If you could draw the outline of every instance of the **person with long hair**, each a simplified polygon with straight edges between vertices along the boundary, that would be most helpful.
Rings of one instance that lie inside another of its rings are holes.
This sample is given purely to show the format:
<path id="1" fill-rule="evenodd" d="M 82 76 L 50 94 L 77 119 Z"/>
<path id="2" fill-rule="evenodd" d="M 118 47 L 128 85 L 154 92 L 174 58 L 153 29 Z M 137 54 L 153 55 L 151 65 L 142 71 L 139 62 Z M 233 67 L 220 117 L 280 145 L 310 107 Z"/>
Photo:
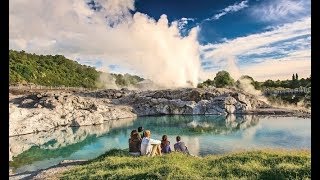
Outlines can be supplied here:
<path id="1" fill-rule="evenodd" d="M 137 130 L 132 130 L 129 140 L 129 154 L 130 154 L 134 156 L 138 156 L 142 153 L 140 151 L 142 139 L 140 137 L 139 132 L 138 134 Z"/>
<path id="2" fill-rule="evenodd" d="M 170 153 L 171 151 L 170 145 L 170 141 L 168 140 L 167 135 L 163 135 L 162 137 L 161 144 L 161 152 L 164 153 Z"/>

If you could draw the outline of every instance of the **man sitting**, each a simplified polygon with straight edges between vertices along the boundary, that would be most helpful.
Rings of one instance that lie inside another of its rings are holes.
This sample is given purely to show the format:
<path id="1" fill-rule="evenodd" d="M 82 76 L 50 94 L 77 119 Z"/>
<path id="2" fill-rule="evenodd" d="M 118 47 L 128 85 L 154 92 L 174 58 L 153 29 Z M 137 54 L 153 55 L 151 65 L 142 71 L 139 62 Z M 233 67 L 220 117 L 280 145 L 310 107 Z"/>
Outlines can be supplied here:
<path id="1" fill-rule="evenodd" d="M 185 143 L 181 141 L 181 137 L 179 136 L 177 136 L 176 139 L 177 143 L 174 144 L 174 150 L 180 152 L 186 153 L 189 154 L 188 148 L 186 147 Z"/>

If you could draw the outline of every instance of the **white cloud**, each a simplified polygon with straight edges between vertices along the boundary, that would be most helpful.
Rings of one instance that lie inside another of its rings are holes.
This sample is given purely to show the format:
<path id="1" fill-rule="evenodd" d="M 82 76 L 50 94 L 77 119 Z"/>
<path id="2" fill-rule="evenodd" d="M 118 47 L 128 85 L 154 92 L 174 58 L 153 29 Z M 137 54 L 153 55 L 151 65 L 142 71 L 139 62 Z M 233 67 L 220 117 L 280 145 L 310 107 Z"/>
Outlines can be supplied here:
<path id="1" fill-rule="evenodd" d="M 283 80 L 290 79 L 291 75 L 294 73 L 298 73 L 300 78 L 305 77 L 309 77 L 311 73 L 311 61 L 310 59 L 311 51 L 298 51 L 298 52 L 290 54 L 287 57 L 278 59 L 272 59 L 264 61 L 262 63 L 245 66 L 241 68 L 240 69 L 241 72 L 250 72 L 250 74 L 255 80 L 259 80 L 261 81 L 269 79 L 278 79 Z"/>
<path id="2" fill-rule="evenodd" d="M 272 47 L 266 46 L 268 47 L 261 47 L 253 49 L 250 50 L 242 54 L 243 56 L 258 55 L 272 53 L 276 51 L 279 52 L 279 49 L 275 48 L 277 47 Z"/>
<path id="3" fill-rule="evenodd" d="M 125 21 L 130 20 L 131 17 L 130 10 L 135 10 L 134 4 L 134 0 L 94 0 L 98 3 L 103 7 L 101 11 L 102 11 L 102 13 L 106 18 L 106 20 L 109 25 L 113 24 L 117 24 L 122 22 Z"/>
<path id="4" fill-rule="evenodd" d="M 196 86 L 200 69 L 199 48 L 197 37 L 198 28 L 192 28 L 189 34 L 184 37 L 180 35 L 178 27 L 178 22 L 173 22 L 169 25 L 166 15 L 162 15 L 159 20 L 153 19 L 144 14 L 136 12 L 133 16 L 128 12 L 134 9 L 134 0 L 111 0 L 97 1 L 103 8 L 99 11 L 92 11 L 84 1 L 72 0 L 35 0 L 31 1 L 23 0 L 11 0 L 9 7 L 9 49 L 23 50 L 40 54 L 62 54 L 72 59 L 79 58 L 83 60 L 87 59 L 95 61 L 97 59 L 103 61 L 103 65 L 116 64 L 128 69 L 133 69 L 148 78 L 161 85 L 168 87 L 172 87 L 187 86 L 189 80 Z"/>
<path id="5" fill-rule="evenodd" d="M 239 3 L 235 3 L 234 5 L 231 5 L 225 8 L 219 13 L 210 18 L 207 18 L 206 21 L 211 20 L 217 20 L 221 17 L 229 13 L 236 12 L 244 8 L 248 7 L 248 0 L 246 0 Z"/>
<path id="6" fill-rule="evenodd" d="M 186 18 L 185 17 L 181 18 L 178 22 L 178 27 L 180 30 L 185 28 L 185 27 L 188 23 L 188 21 L 194 21 L 194 18 Z"/>
<path id="7" fill-rule="evenodd" d="M 311 72 L 311 65 L 310 67 L 311 58 L 310 54 L 305 53 L 310 51 L 310 46 L 304 46 L 300 49 L 289 51 L 282 60 L 286 60 L 287 63 L 291 62 L 295 64 L 291 66 L 292 70 L 282 62 L 280 63 L 274 63 L 277 61 L 267 61 L 274 58 L 260 58 L 260 63 L 250 64 L 248 68 L 242 68 L 241 63 L 237 58 L 239 56 L 257 54 L 263 54 L 273 52 L 279 52 L 285 53 L 282 48 L 278 51 L 276 51 L 278 46 L 288 47 L 290 41 L 294 47 L 298 45 L 299 41 L 293 40 L 298 37 L 311 35 L 311 19 L 309 17 L 293 23 L 288 23 L 278 27 L 271 31 L 260 33 L 225 41 L 224 43 L 216 44 L 210 44 L 200 47 L 205 60 L 209 60 L 214 64 L 220 66 L 220 69 L 229 70 L 233 77 L 237 78 L 242 74 L 246 74 L 258 79 L 262 80 L 267 72 L 265 71 L 270 70 L 270 74 L 273 73 L 273 77 L 281 76 L 282 77 L 290 75 L 293 72 L 299 72 L 303 70 L 303 74 L 307 74 Z M 311 43 L 309 37 L 300 40 L 301 44 L 307 45 Z M 270 69 L 272 65 L 276 66 L 279 71 Z M 279 44 L 275 46 L 271 45 L 275 43 Z M 300 65 L 302 69 L 299 70 Z M 253 68 L 259 69 L 257 71 Z M 277 67 L 281 65 L 283 67 Z"/>
<path id="8" fill-rule="evenodd" d="M 298 18 L 304 17 L 310 15 L 311 9 L 311 4 L 310 0 L 274 0 L 270 1 L 265 1 L 260 4 L 253 6 L 252 7 L 251 14 L 252 12 L 253 17 L 257 18 L 263 21 L 268 21 L 281 22 L 291 20 L 295 20 Z"/>
<path id="9" fill-rule="evenodd" d="M 286 54 L 294 52 L 300 50 L 306 49 L 310 49 L 311 47 L 311 41 L 310 36 L 306 36 L 308 37 L 300 37 L 293 39 L 295 40 L 290 39 L 286 41 L 272 45 L 268 45 L 252 49 L 242 54 L 241 56 L 263 55 L 267 55 L 268 53 L 271 57 L 272 56 L 275 54 Z"/>
<path id="10" fill-rule="evenodd" d="M 286 24 L 277 28 L 272 31 L 265 32 L 257 34 L 253 34 L 248 36 L 242 37 L 237 38 L 232 40 L 228 40 L 224 43 L 218 44 L 211 44 L 203 46 L 202 49 L 206 49 L 210 48 L 214 49 L 213 51 L 206 53 L 206 58 L 212 56 L 222 56 L 226 53 L 234 55 L 238 55 L 245 52 L 255 48 L 270 44 L 279 41 L 286 40 L 292 38 L 311 34 L 311 18 L 309 17 L 302 20 L 291 23 Z"/>

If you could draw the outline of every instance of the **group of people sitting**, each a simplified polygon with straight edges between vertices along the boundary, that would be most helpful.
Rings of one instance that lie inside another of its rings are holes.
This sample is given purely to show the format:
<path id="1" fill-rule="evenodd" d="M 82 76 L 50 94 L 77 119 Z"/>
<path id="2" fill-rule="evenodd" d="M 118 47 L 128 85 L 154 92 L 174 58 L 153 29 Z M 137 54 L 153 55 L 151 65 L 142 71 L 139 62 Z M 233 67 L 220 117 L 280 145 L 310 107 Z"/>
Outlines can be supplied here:
<path id="1" fill-rule="evenodd" d="M 171 151 L 170 142 L 167 137 L 167 135 L 163 135 L 161 141 L 154 139 L 151 138 L 151 134 L 150 130 L 145 130 L 144 131 L 142 127 L 139 127 L 138 130 L 132 130 L 129 140 L 129 153 L 132 155 L 136 156 L 145 155 L 149 156 L 160 155 L 163 153 L 170 153 Z M 186 147 L 185 143 L 181 141 L 181 137 L 177 135 L 176 139 L 177 143 L 174 144 L 174 150 L 180 152 L 187 153 L 189 154 L 188 148 Z"/>

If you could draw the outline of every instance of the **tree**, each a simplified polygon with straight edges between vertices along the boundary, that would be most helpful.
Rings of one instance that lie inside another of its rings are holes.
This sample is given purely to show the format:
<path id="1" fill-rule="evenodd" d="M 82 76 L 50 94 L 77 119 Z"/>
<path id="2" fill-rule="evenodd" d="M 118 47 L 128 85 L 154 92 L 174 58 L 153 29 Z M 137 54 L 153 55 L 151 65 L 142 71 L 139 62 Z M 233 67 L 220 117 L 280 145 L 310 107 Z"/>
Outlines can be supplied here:
<path id="1" fill-rule="evenodd" d="M 275 85 L 274 81 L 273 81 L 269 79 L 267 80 L 263 83 L 264 88 L 265 87 L 275 87 Z"/>
<path id="2" fill-rule="evenodd" d="M 200 82 L 197 86 L 197 88 L 204 88 L 204 85 L 201 83 Z"/>
<path id="3" fill-rule="evenodd" d="M 214 85 L 214 81 L 209 79 L 208 79 L 202 83 L 205 85 L 208 86 Z"/>
<path id="4" fill-rule="evenodd" d="M 293 74 L 292 79 L 293 77 L 291 84 L 291 88 L 295 88 L 299 87 L 300 83 L 298 79 L 298 74 L 296 73 L 297 74 Z"/>
<path id="5" fill-rule="evenodd" d="M 252 82 L 254 82 L 254 80 L 251 76 L 245 75 L 243 75 L 238 79 L 242 80 L 243 79 L 247 79 L 251 81 Z"/>
<path id="6" fill-rule="evenodd" d="M 215 86 L 219 88 L 229 86 L 233 86 L 234 84 L 234 80 L 227 71 L 219 71 L 216 75 L 214 79 L 214 82 Z"/>

